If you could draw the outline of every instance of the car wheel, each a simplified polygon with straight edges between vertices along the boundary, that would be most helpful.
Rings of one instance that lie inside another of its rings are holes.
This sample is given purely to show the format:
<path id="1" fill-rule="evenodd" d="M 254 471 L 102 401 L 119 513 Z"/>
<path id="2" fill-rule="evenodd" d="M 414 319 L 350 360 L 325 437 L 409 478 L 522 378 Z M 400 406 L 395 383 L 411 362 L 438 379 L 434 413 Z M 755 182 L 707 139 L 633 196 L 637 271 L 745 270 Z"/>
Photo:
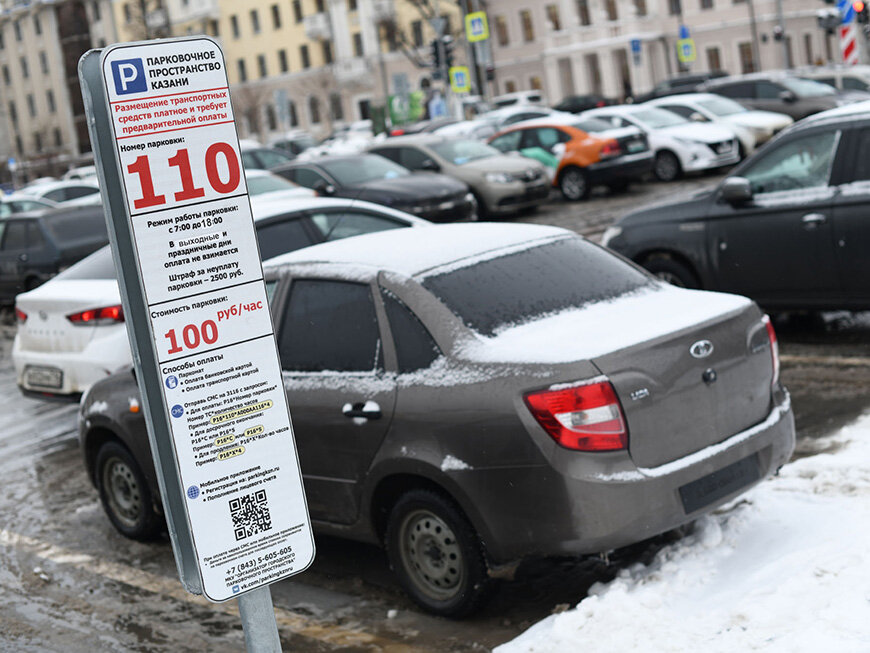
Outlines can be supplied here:
<path id="1" fill-rule="evenodd" d="M 408 492 L 397 501 L 390 514 L 386 534 L 386 546 L 390 563 L 400 582 L 411 598 L 427 611 L 441 616 L 460 617 L 469 615 L 482 605 L 492 588 L 492 581 L 489 577 L 482 544 L 478 535 L 457 506 L 445 496 L 429 490 L 418 489 Z"/>
<path id="2" fill-rule="evenodd" d="M 563 171 L 559 178 L 559 188 L 563 195 L 567 200 L 574 201 L 585 199 L 588 195 L 590 190 L 586 176 L 583 170 L 577 167 L 569 167 Z"/>
<path id="3" fill-rule="evenodd" d="M 696 275 L 689 267 L 679 261 L 667 256 L 660 255 L 656 255 L 649 258 L 643 263 L 643 267 L 661 280 L 678 287 L 697 289 L 701 287 Z"/>
<path id="4" fill-rule="evenodd" d="M 163 528 L 163 523 L 159 515 L 154 511 L 151 493 L 140 467 L 127 449 L 119 443 L 109 441 L 101 447 L 96 458 L 96 478 L 101 502 L 106 513 L 117 530 L 126 537 L 137 540 L 149 540 L 157 536 Z"/>
<path id="5" fill-rule="evenodd" d="M 667 182 L 675 180 L 681 175 L 682 171 L 679 160 L 675 154 L 666 150 L 658 153 L 655 158 L 654 165 L 654 174 L 658 180 Z"/>

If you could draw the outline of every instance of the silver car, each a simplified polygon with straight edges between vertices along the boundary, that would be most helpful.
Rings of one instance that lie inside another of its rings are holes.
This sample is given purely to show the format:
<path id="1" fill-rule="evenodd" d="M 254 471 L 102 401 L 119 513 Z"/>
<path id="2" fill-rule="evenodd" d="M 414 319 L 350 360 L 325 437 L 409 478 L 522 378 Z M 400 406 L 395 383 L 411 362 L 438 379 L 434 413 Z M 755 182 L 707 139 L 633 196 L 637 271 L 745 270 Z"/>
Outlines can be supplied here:
<path id="1" fill-rule="evenodd" d="M 755 303 L 739 296 L 687 290 L 664 284 L 604 249 L 562 229 L 531 225 L 464 224 L 389 231 L 310 247 L 267 261 L 266 273 L 283 372 L 311 516 L 321 532 L 384 545 L 397 576 L 411 597 L 429 612 L 458 617 L 477 609 L 493 586 L 493 572 L 528 556 L 595 554 L 643 540 L 701 516 L 770 475 L 788 460 L 794 446 L 794 426 L 788 395 L 779 382 L 775 335 Z M 95 384 L 82 401 L 79 428 L 86 464 L 112 522 L 128 537 L 147 536 L 160 522 L 152 507 L 158 494 L 142 415 L 129 412 L 136 393 L 134 376 L 127 371 Z"/>
<path id="2" fill-rule="evenodd" d="M 420 171 L 436 171 L 464 182 L 470 187 L 477 200 L 480 216 L 505 215 L 537 207 L 549 197 L 550 185 L 545 166 L 539 163 L 523 157 L 507 155 L 488 145 L 468 138 L 451 138 L 431 133 L 396 137 L 370 148 L 370 151 L 390 159 L 411 170 Z"/>

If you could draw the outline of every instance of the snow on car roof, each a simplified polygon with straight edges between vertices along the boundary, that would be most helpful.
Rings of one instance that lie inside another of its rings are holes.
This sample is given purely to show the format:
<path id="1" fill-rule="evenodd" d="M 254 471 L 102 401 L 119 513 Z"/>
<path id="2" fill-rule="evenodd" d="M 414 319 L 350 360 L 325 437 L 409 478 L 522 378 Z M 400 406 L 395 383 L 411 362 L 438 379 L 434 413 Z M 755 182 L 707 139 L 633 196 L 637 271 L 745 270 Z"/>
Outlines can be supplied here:
<path id="1" fill-rule="evenodd" d="M 436 225 L 423 231 L 412 229 L 390 230 L 317 245 L 276 257 L 264 263 L 270 266 L 304 263 L 338 263 L 392 270 L 409 276 L 413 276 L 467 259 L 478 260 L 484 255 L 497 253 L 523 245 L 530 247 L 538 241 L 573 236 L 573 232 L 561 228 L 538 225 L 521 224 L 466 223 L 459 224 Z"/>

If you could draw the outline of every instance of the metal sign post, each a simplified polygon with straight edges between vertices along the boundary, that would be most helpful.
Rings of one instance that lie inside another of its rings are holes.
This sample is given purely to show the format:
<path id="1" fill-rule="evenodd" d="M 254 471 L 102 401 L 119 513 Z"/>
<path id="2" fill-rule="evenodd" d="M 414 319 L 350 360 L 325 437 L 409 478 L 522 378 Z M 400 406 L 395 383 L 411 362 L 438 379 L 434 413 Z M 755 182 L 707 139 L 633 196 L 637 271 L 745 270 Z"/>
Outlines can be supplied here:
<path id="1" fill-rule="evenodd" d="M 101 191 L 146 421 L 170 536 L 181 580 L 187 590 L 218 602 L 238 597 L 250 651 L 281 650 L 267 584 L 305 570 L 314 560 L 314 544 L 284 389 L 229 93 L 223 55 L 212 39 L 196 37 L 116 45 L 82 55 L 79 71 Z"/>

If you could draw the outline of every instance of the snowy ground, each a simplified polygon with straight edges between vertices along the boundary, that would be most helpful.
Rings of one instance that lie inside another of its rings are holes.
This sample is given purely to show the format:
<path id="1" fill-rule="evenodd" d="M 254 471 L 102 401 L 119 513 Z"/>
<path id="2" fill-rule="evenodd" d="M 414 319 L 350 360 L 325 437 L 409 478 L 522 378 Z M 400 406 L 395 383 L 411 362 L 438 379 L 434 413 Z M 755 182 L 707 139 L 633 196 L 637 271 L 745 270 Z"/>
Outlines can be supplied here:
<path id="1" fill-rule="evenodd" d="M 596 585 L 574 609 L 548 617 L 511 642 L 497 648 L 494 653 L 669 651 L 740 652 L 744 651 L 833 653 L 870 652 L 870 421 L 869 414 L 837 434 L 818 442 L 822 453 L 790 463 L 780 473 L 724 509 L 697 522 L 693 534 L 659 552 L 653 563 L 623 570 L 613 582 Z"/>

